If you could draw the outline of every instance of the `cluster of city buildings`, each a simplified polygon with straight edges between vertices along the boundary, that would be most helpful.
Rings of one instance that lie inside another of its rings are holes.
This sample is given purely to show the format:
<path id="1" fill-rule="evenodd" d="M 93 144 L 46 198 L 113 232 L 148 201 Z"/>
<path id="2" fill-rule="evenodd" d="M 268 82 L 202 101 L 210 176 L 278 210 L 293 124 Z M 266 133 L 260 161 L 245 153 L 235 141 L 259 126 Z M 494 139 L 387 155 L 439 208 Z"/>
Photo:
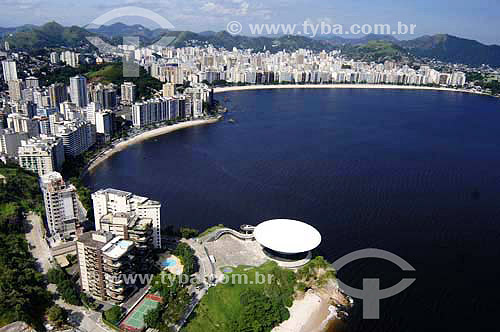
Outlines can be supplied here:
<path id="1" fill-rule="evenodd" d="M 114 189 L 99 190 L 92 195 L 94 218 L 95 222 L 91 231 L 86 231 L 87 212 L 78 199 L 77 189 L 73 185 L 66 183 L 59 173 L 52 172 L 41 176 L 40 183 L 45 205 L 49 241 L 55 252 L 65 247 L 64 254 L 77 254 L 80 274 L 81 289 L 98 300 L 115 303 L 121 303 L 133 292 L 135 284 L 126 282 L 127 275 L 149 272 L 154 263 L 151 252 L 162 247 L 161 230 L 161 203 L 132 193 Z"/>
<path id="2" fill-rule="evenodd" d="M 88 232 L 87 212 L 79 200 L 76 187 L 64 180 L 60 173 L 64 160 L 82 155 L 96 144 L 110 142 L 116 127 L 116 119 L 119 115 L 137 128 L 145 128 L 165 122 L 203 117 L 208 105 L 213 104 L 213 91 L 205 84 L 348 83 L 435 85 L 459 87 L 465 84 L 465 73 L 458 71 L 443 73 L 426 66 L 416 69 L 389 61 L 382 64 L 360 62 L 343 59 L 338 51 L 319 53 L 303 49 L 292 52 L 252 52 L 248 50 L 227 50 L 208 47 L 162 48 L 158 47 L 138 48 L 123 45 L 119 54 L 102 54 L 103 57 L 120 55 L 135 59 L 137 63 L 148 70 L 152 76 L 163 82 L 163 88 L 150 100 L 138 100 L 138 86 L 129 81 L 119 85 L 88 82 L 86 77 L 80 75 L 70 78 L 69 86 L 59 82 L 44 87 L 36 77 L 19 78 L 16 61 L 9 59 L 2 61 L 3 79 L 9 91 L 0 94 L 0 155 L 3 160 L 16 160 L 22 168 L 30 170 L 39 175 L 46 210 L 48 237 L 52 244 L 70 243 L 78 258 L 82 290 L 99 300 L 116 303 L 122 303 L 130 294 L 134 285 L 127 284 L 123 279 L 124 275 L 146 271 L 152 266 L 151 251 L 162 247 L 161 230 L 161 203 L 132 193 L 114 189 L 99 190 L 92 195 L 94 224 Z M 51 64 L 63 64 L 77 68 L 80 63 L 80 54 L 70 51 L 50 53 Z M 175 88 L 182 85 L 182 93 Z M 97 62 L 104 60 L 98 56 Z"/>
<path id="3" fill-rule="evenodd" d="M 77 68 L 80 64 L 80 54 L 69 50 L 66 51 L 60 52 L 51 52 L 50 55 L 50 61 L 52 64 L 56 64 L 63 63 L 68 66 L 75 68 Z"/>
<path id="4" fill-rule="evenodd" d="M 214 83 L 222 81 L 235 84 L 260 84 L 293 83 L 297 84 L 348 83 L 425 85 L 436 85 L 460 87 L 466 83 L 465 73 L 458 71 L 446 73 L 440 72 L 427 66 L 421 66 L 418 70 L 392 61 L 386 61 L 382 63 L 370 63 L 344 59 L 341 55 L 340 51 L 318 52 L 302 49 L 292 52 L 283 51 L 275 53 L 265 52 L 256 53 L 249 50 L 241 50 L 237 49 L 229 50 L 205 47 L 163 48 L 152 46 L 148 48 L 132 49 L 128 47 L 121 47 L 125 56 L 132 57 L 150 70 L 152 76 L 162 81 L 177 84 L 181 84 L 186 81 L 197 83 L 203 82 Z"/>
<path id="5" fill-rule="evenodd" d="M 164 122 L 198 118 L 204 115 L 204 105 L 211 97 L 211 92 L 205 84 L 195 84 L 181 93 L 177 92 L 174 84 L 167 83 L 154 99 L 146 100 L 138 100 L 138 87 L 133 82 L 124 82 L 120 87 L 113 84 L 89 83 L 86 77 L 80 75 L 70 78 L 68 87 L 63 83 L 55 83 L 48 86 L 42 86 L 36 77 L 18 78 L 16 60 L 2 60 L 3 78 L 8 86 L 8 94 L 0 95 L 0 155 L 3 160 L 15 160 L 24 168 L 31 170 L 41 176 L 48 173 L 61 170 L 61 165 L 68 156 L 75 157 L 85 152 L 97 143 L 102 144 L 110 142 L 116 129 L 116 120 L 117 114 L 132 125 L 139 128 Z M 51 53 L 51 60 L 79 58 L 73 53 L 67 50 L 58 57 L 58 53 Z M 71 67 L 79 64 L 72 62 Z"/>
<path id="6" fill-rule="evenodd" d="M 161 248 L 161 222 L 160 214 L 161 204 L 148 198 L 135 195 L 129 192 L 112 189 L 103 189 L 92 194 L 95 223 L 95 231 L 86 232 L 80 235 L 76 242 L 81 286 L 82 290 L 98 300 L 115 303 L 122 303 L 133 291 L 134 285 L 126 282 L 126 276 L 143 272 L 149 272 L 154 262 L 151 255 L 152 249 Z"/>

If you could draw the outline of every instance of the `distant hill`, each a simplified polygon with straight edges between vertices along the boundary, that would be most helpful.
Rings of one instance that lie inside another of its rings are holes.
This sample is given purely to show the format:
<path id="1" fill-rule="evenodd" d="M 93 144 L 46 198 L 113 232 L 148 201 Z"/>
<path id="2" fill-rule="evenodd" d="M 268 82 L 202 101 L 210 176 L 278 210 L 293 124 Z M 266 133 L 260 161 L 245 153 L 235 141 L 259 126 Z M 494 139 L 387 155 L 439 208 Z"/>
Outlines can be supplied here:
<path id="1" fill-rule="evenodd" d="M 306 48 L 318 51 L 335 49 L 336 47 L 320 40 L 315 40 L 307 37 L 299 36 L 259 37 L 238 36 L 232 35 L 225 31 L 219 32 L 205 32 L 200 34 L 188 31 L 170 31 L 163 29 L 151 30 L 140 25 L 129 26 L 121 23 L 117 23 L 112 25 L 86 29 L 77 26 L 69 27 L 64 27 L 52 21 L 40 27 L 33 27 L 24 31 L 17 31 L 6 37 L 12 48 L 25 49 L 37 49 L 47 47 L 75 47 L 89 44 L 85 37 L 98 35 L 107 41 L 116 45 L 122 42 L 122 38 L 126 36 L 138 36 L 144 45 L 154 43 L 164 36 L 176 37 L 173 45 L 177 47 L 212 44 L 216 47 L 223 47 L 230 50 L 234 47 L 247 49 L 276 51 L 283 50 L 295 50 L 299 48 Z"/>
<path id="2" fill-rule="evenodd" d="M 38 49 L 46 47 L 59 47 L 63 46 L 68 47 L 76 47 L 89 44 L 86 41 L 85 37 L 93 34 L 82 28 L 77 26 L 65 27 L 55 22 L 51 22 L 39 27 L 34 26 L 19 30 L 3 38 L 7 40 L 12 48 L 21 49 Z"/>
<path id="3" fill-rule="evenodd" d="M 8 40 L 12 48 L 35 49 L 46 47 L 75 47 L 89 44 L 85 37 L 98 35 L 107 41 L 116 45 L 122 42 L 122 38 L 126 36 L 138 36 L 144 45 L 152 44 L 164 36 L 175 37 L 174 46 L 179 47 L 211 44 L 216 47 L 250 49 L 257 51 L 268 50 L 272 52 L 283 50 L 291 51 L 301 48 L 311 49 L 316 51 L 325 50 L 342 49 L 343 53 L 361 60 L 376 61 L 383 59 L 400 59 L 408 57 L 423 57 L 434 58 L 442 61 L 475 65 L 488 64 L 495 67 L 500 67 L 500 46 L 496 45 L 487 46 L 476 41 L 443 34 L 420 37 L 412 40 L 400 41 L 390 35 L 368 35 L 358 38 L 346 38 L 334 35 L 315 38 L 294 35 L 253 37 L 237 35 L 232 35 L 225 31 L 218 32 L 208 31 L 197 33 L 186 31 L 170 31 L 163 29 L 149 29 L 141 25 L 128 25 L 121 23 L 86 29 L 77 26 L 67 27 L 51 22 L 40 27 L 32 26 L 25 26 L 17 28 L 0 28 L 0 38 Z"/>
<path id="4" fill-rule="evenodd" d="M 316 38 L 319 40 L 323 40 L 330 44 L 335 45 L 362 45 L 366 44 L 371 41 L 386 41 L 398 44 L 399 40 L 391 35 L 386 35 L 368 34 L 370 35 L 363 36 L 359 38 L 345 38 L 340 36 L 334 35 L 324 36 Z"/>
<path id="5" fill-rule="evenodd" d="M 205 37 L 210 37 L 215 35 L 217 33 L 213 31 L 204 31 L 199 33 L 198 34 Z"/>
<path id="6" fill-rule="evenodd" d="M 301 48 L 306 48 L 318 51 L 323 50 L 331 50 L 337 48 L 323 41 L 317 40 L 302 36 L 295 36 L 287 35 L 273 38 L 269 37 L 252 37 L 236 35 L 232 35 L 225 31 L 224 31 L 204 36 L 190 32 L 180 32 L 177 36 L 175 43 L 176 46 L 185 46 L 197 41 L 211 44 L 216 47 L 223 47 L 227 49 L 231 49 L 235 47 L 242 49 L 252 49 L 260 51 L 265 49 L 270 51 L 289 50 L 295 50 Z"/>
<path id="7" fill-rule="evenodd" d="M 164 34 L 168 33 L 168 30 L 164 29 L 154 29 L 152 30 L 138 24 L 134 25 L 128 25 L 121 23 L 117 23 L 110 25 L 104 25 L 97 28 L 87 28 L 88 31 L 93 33 L 97 35 L 103 36 L 121 43 L 121 40 L 117 40 L 126 36 L 130 36 L 139 37 L 143 43 L 151 43 L 151 42 L 159 39 Z"/>
<path id="8" fill-rule="evenodd" d="M 465 39 L 445 34 L 439 34 L 431 36 L 424 36 L 411 40 L 399 42 L 399 45 L 407 49 L 416 56 L 434 58 L 444 61 L 469 64 L 474 65 L 488 64 L 495 67 L 500 67 L 500 46 L 496 45 L 487 46 L 474 40 Z"/>
<path id="9" fill-rule="evenodd" d="M 34 25 L 24 25 L 22 26 L 21 26 L 13 28 L 6 28 L 0 27 L 0 38 L 1 38 L 9 34 L 10 34 L 21 31 L 28 31 L 37 27 Z"/>
<path id="10" fill-rule="evenodd" d="M 16 31 L 16 28 L 4 28 L 0 27 L 0 37 L 2 37 L 6 35 L 7 34 L 12 33 Z"/>
<path id="11" fill-rule="evenodd" d="M 370 61 L 379 62 L 383 62 L 386 60 L 396 60 L 398 61 L 411 60 L 411 56 L 407 50 L 392 42 L 381 40 L 370 40 L 362 44 L 349 44 L 342 47 L 342 53 L 351 58 L 363 61 L 372 62 Z"/>

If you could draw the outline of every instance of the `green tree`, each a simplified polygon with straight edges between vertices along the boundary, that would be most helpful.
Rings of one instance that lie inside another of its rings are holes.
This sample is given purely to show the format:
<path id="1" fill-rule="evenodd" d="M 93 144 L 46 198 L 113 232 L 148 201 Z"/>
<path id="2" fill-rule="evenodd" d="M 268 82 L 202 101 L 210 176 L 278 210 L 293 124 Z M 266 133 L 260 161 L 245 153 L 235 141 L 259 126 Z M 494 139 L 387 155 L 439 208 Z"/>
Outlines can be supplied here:
<path id="1" fill-rule="evenodd" d="M 118 306 L 114 305 L 113 307 L 104 312 L 104 318 L 109 322 L 113 324 L 117 324 L 118 323 L 120 319 L 122 314 L 121 312 L 121 308 Z"/>
<path id="2" fill-rule="evenodd" d="M 184 267 L 184 274 L 190 275 L 196 272 L 197 266 L 197 259 L 195 255 L 194 251 L 188 244 L 181 242 L 177 246 L 173 253 L 176 256 L 180 259 Z"/>
<path id="3" fill-rule="evenodd" d="M 49 308 L 47 313 L 48 319 L 52 322 L 57 326 L 61 326 L 62 325 L 66 322 L 67 318 L 67 314 L 66 310 L 57 305 L 53 305 L 53 306 Z"/>
<path id="4" fill-rule="evenodd" d="M 156 307 L 158 308 L 148 310 L 144 317 L 144 321 L 147 327 L 157 329 L 159 329 L 162 324 L 163 324 L 162 319 L 162 310 L 161 306 Z"/>
<path id="5" fill-rule="evenodd" d="M 182 227 L 180 228 L 180 233 L 182 237 L 188 239 L 198 236 L 199 232 L 197 229 Z"/>

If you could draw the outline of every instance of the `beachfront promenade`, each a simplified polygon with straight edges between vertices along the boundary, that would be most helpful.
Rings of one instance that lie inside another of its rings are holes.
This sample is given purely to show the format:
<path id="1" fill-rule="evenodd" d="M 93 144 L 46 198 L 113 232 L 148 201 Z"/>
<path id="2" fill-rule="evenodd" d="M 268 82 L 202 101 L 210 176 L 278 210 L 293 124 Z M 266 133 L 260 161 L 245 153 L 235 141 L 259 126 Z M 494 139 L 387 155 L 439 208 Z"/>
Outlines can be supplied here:
<path id="1" fill-rule="evenodd" d="M 482 95 L 487 95 L 479 91 L 456 88 L 436 87 L 423 86 L 403 85 L 379 84 L 270 84 L 268 85 L 250 85 L 238 86 L 218 87 L 214 88 L 214 93 L 220 93 L 236 91 L 258 90 L 281 89 L 377 89 L 410 90 L 421 90 L 440 91 L 457 92 L 477 94 Z"/>

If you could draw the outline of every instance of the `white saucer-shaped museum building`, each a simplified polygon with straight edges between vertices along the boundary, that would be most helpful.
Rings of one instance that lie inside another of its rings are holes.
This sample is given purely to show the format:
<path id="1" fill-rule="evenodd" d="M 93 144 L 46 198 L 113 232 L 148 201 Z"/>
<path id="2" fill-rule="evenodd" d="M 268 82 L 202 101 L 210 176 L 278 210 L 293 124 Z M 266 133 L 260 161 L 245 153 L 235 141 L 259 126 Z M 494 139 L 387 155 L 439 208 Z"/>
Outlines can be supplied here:
<path id="1" fill-rule="evenodd" d="M 321 242 L 321 234 L 312 226 L 300 221 L 288 219 L 274 219 L 263 222 L 256 226 L 253 232 L 254 238 L 263 248 L 264 253 L 270 258 L 276 261 L 281 265 L 298 266 L 305 264 L 311 257 L 311 250 L 315 249 Z"/>

